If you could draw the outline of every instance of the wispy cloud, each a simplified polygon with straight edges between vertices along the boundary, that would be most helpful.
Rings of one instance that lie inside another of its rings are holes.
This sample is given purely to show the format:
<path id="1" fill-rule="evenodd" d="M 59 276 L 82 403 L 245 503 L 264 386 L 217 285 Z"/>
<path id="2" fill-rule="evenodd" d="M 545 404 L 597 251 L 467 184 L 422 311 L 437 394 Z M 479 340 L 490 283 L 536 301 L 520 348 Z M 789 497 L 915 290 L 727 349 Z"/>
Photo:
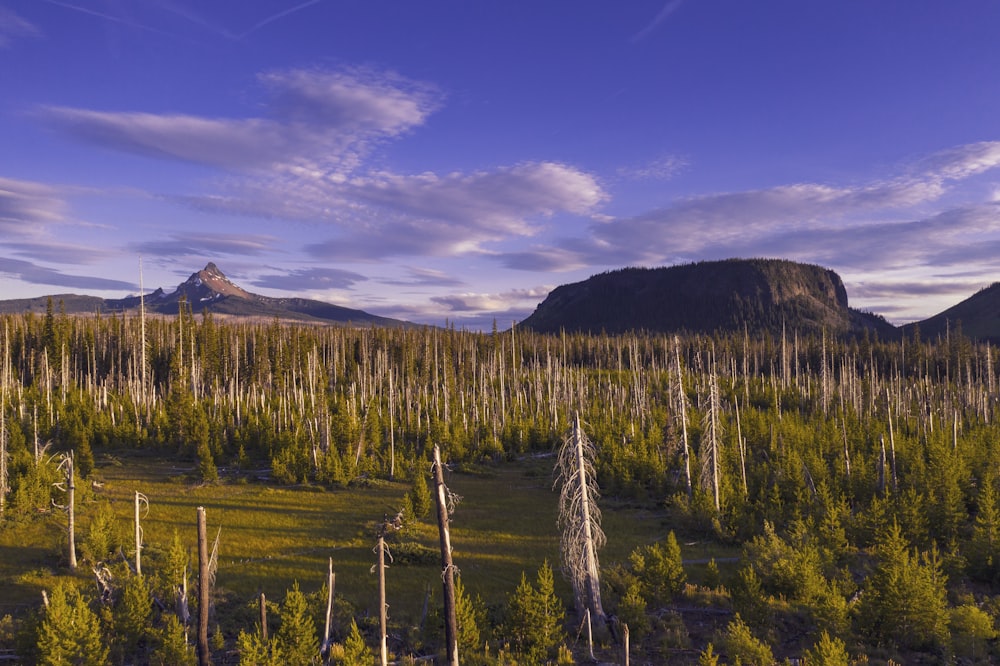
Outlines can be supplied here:
<path id="1" fill-rule="evenodd" d="M 168 238 L 133 243 L 128 246 L 129 251 L 138 255 L 149 255 L 163 259 L 217 257 L 223 256 L 238 257 L 254 257 L 274 252 L 281 240 L 270 235 L 204 233 L 171 234 Z"/>
<path id="2" fill-rule="evenodd" d="M 209 118 L 188 114 L 162 114 L 131 112 L 111 112 L 65 107 L 47 107 L 40 110 L 41 116 L 55 126 L 80 139 L 111 149 L 153 157 L 174 159 L 230 169 L 256 169 L 284 165 L 286 169 L 303 169 L 324 174 L 354 166 L 352 159 L 367 152 L 373 142 L 400 134 L 423 122 L 440 103 L 440 95 L 432 86 L 409 80 L 393 73 L 356 68 L 332 71 L 295 69 L 262 73 L 258 79 L 267 93 L 267 116 L 243 118 Z"/>
<path id="3" fill-rule="evenodd" d="M 36 37 L 41 34 L 36 26 L 11 10 L 4 7 L 0 7 L 0 48 L 9 48 L 19 39 L 30 37 Z"/>
<path id="4" fill-rule="evenodd" d="M 631 42 L 636 43 L 642 41 L 658 28 L 668 17 L 680 8 L 683 0 L 668 0 L 654 18 L 632 37 Z"/>
<path id="5" fill-rule="evenodd" d="M 162 35 L 170 35 L 168 32 L 128 17 L 111 14 L 91 9 L 90 8 L 59 0 L 42 0 L 46 3 L 83 14 L 106 21 L 118 24 L 126 27 Z"/>
<path id="6" fill-rule="evenodd" d="M 158 8 L 210 32 L 232 40 L 242 40 L 271 24 L 320 3 L 323 0 L 308 0 L 297 5 L 268 14 L 261 18 L 253 19 L 253 24 L 248 28 L 240 30 L 223 26 L 206 18 L 200 13 L 188 7 L 169 0 L 158 0 L 156 4 Z M 243 12 L 251 13 L 258 7 L 252 3 L 241 3 L 240 8 Z"/>
<path id="7" fill-rule="evenodd" d="M 34 225 L 54 223 L 63 220 L 67 210 L 67 206 L 59 189 L 52 186 L 36 182 L 11 179 L 0 177 L 0 229 L 11 232 L 25 233 Z"/>
<path id="8" fill-rule="evenodd" d="M 33 284 L 46 285 L 79 289 L 104 290 L 128 290 L 135 289 L 136 285 L 126 282 L 93 276 L 69 274 L 32 263 L 24 260 L 0 257 L 0 274 L 14 279 Z"/>
<path id="9" fill-rule="evenodd" d="M 531 162 L 472 172 L 403 174 L 365 166 L 373 145 L 403 135 L 424 123 L 443 101 L 443 95 L 433 86 L 392 73 L 363 68 L 344 68 L 336 70 L 298 69 L 266 72 L 258 77 L 267 94 L 266 113 L 250 118 L 207 118 L 194 115 L 99 111 L 49 106 L 41 112 L 50 123 L 76 137 L 115 150 L 211 165 L 236 173 L 208 186 L 208 193 L 171 195 L 170 200 L 207 212 L 322 223 L 334 230 L 329 240 L 314 243 L 306 249 L 317 259 L 346 258 L 362 261 L 394 256 L 448 256 L 489 251 L 488 244 L 537 234 L 549 219 L 559 214 L 588 215 L 609 196 L 594 176 L 561 162 Z M 137 249 L 170 253 L 187 252 L 183 238 L 177 238 Z"/>
<path id="10" fill-rule="evenodd" d="M 461 293 L 431 298 L 433 302 L 446 307 L 450 312 L 493 312 L 509 310 L 516 307 L 525 308 L 532 308 L 551 291 L 552 286 L 527 289 L 520 289 L 497 293 Z"/>
<path id="11" fill-rule="evenodd" d="M 308 0 L 299 4 L 270 15 L 254 24 L 251 28 L 240 34 L 235 36 L 238 39 L 242 39 L 270 24 L 314 5 L 319 4 L 322 0 Z"/>
<path id="12" fill-rule="evenodd" d="M 396 256 L 450 256 L 487 251 L 486 244 L 514 237 L 527 237 L 537 233 L 544 219 L 561 212 L 584 214 L 603 201 L 607 195 L 593 176 L 566 165 L 554 163 L 528 163 L 486 172 L 463 174 L 405 176 L 388 173 L 377 173 L 324 189 L 316 203 L 335 201 L 347 202 L 329 218 L 343 233 L 329 241 L 312 245 L 307 250 L 316 257 L 331 258 L 364 257 L 368 259 Z"/>
<path id="13" fill-rule="evenodd" d="M 497 257 L 505 266 L 532 270 L 574 268 L 584 265 L 658 264 L 695 259 L 761 255 L 799 257 L 834 265 L 870 268 L 944 259 L 943 253 L 955 251 L 955 257 L 973 250 L 968 239 L 999 232 L 998 206 L 992 203 L 946 208 L 928 215 L 924 209 L 937 203 L 958 182 L 1000 166 L 1000 143 L 982 143 L 959 147 L 923 160 L 904 175 L 860 184 L 842 185 L 799 183 L 765 189 L 704 195 L 679 200 L 669 206 L 630 217 L 591 223 L 588 235 L 561 239 L 554 248 L 538 247 Z"/>
<path id="14" fill-rule="evenodd" d="M 15 255 L 54 264 L 71 265 L 96 265 L 115 256 L 114 250 L 107 247 L 100 247 L 84 246 L 78 243 L 66 243 L 53 240 L 37 240 L 39 241 L 7 242 L 3 243 L 3 249 Z"/>
<path id="15" fill-rule="evenodd" d="M 551 286 L 540 286 L 529 289 L 519 289 L 496 293 L 457 293 L 435 297 L 421 302 L 379 304 L 379 314 L 405 320 L 426 322 L 442 326 L 447 322 L 459 328 L 489 331 L 495 323 L 499 329 L 505 329 L 527 317 L 551 290 Z"/>
<path id="16" fill-rule="evenodd" d="M 382 279 L 378 280 L 380 283 L 389 285 L 411 287 L 450 287 L 459 286 L 463 284 L 461 280 L 446 272 L 441 270 L 427 268 L 407 267 L 407 277 L 399 279 Z"/>
<path id="17" fill-rule="evenodd" d="M 254 286 L 287 291 L 295 293 L 336 289 L 348 289 L 357 283 L 365 281 L 369 278 L 357 273 L 339 269 L 315 267 L 292 270 L 288 272 L 263 274 L 251 281 Z"/>
<path id="18" fill-rule="evenodd" d="M 637 180 L 670 180 L 689 166 L 690 162 L 687 158 L 675 155 L 664 155 L 649 162 L 633 166 L 619 167 L 616 172 L 619 177 Z"/>

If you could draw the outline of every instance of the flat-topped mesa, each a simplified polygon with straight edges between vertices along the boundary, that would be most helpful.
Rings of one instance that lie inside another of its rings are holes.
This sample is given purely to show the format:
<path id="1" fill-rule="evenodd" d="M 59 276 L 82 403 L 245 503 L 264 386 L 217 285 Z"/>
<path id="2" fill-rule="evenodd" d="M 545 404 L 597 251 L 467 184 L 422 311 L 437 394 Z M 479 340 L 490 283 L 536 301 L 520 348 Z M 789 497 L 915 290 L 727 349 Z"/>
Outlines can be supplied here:
<path id="1" fill-rule="evenodd" d="M 657 268 L 628 268 L 593 276 L 585 281 L 557 287 L 520 326 L 540 332 L 579 331 L 595 333 L 622 333 L 627 331 L 712 333 L 722 331 L 781 334 L 782 330 L 839 335 L 855 335 L 867 330 L 885 338 L 896 335 L 896 329 L 884 320 L 849 308 L 846 290 L 840 278 L 834 271 L 818 266 L 774 259 L 731 259 Z"/>

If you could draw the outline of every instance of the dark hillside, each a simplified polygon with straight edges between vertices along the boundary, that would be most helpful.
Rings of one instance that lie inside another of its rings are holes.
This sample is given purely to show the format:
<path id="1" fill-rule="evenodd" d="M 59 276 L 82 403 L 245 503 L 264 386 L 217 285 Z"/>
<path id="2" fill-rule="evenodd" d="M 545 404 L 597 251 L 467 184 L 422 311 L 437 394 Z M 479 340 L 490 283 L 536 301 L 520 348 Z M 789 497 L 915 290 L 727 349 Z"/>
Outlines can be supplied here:
<path id="1" fill-rule="evenodd" d="M 779 334 L 783 325 L 790 330 L 819 333 L 823 330 L 833 334 L 857 334 L 867 329 L 878 333 L 879 337 L 894 337 L 897 329 L 880 318 L 851 310 L 843 283 L 835 272 L 818 266 L 773 259 L 732 260 L 704 262 L 661 268 L 628 268 L 594 276 L 582 282 L 556 288 L 521 325 L 540 332 L 575 331 L 618 333 L 633 330 L 664 332 L 707 332 L 748 329 L 752 332 L 767 331 Z"/>
<path id="2" fill-rule="evenodd" d="M 1000 283 L 994 283 L 956 305 L 940 313 L 922 321 L 905 325 L 903 329 L 907 335 L 911 335 L 917 326 L 922 337 L 929 338 L 948 335 L 949 330 L 954 333 L 960 328 L 963 335 L 976 340 L 1000 343 Z"/>

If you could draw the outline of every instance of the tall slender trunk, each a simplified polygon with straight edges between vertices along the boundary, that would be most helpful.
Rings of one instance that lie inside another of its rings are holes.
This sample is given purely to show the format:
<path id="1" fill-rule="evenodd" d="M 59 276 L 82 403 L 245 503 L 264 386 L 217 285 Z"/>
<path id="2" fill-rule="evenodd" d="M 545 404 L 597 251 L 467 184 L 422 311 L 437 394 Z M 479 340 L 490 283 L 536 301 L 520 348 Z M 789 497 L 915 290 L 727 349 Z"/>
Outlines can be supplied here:
<path id="1" fill-rule="evenodd" d="M 682 435 L 683 456 L 685 468 L 685 477 L 688 500 L 692 498 L 693 490 L 687 428 L 687 406 L 683 384 L 683 377 L 679 351 L 679 340 L 676 335 L 674 339 L 676 387 L 677 397 L 677 408 L 681 423 Z"/>
<path id="2" fill-rule="evenodd" d="M 67 458 L 66 477 L 67 475 L 67 486 L 68 536 L 68 550 L 69 566 L 71 570 L 75 571 L 77 567 L 77 560 L 75 544 L 75 473 L 74 468 L 73 453 L 70 452 Z"/>
<path id="3" fill-rule="evenodd" d="M 587 608 L 592 607 L 603 615 L 599 585 L 599 572 L 593 532 L 591 499 L 588 484 L 584 481 L 588 478 L 584 453 L 583 438 L 579 422 L 579 415 L 577 414 L 574 421 L 574 436 L 577 465 L 580 482 L 580 503 L 581 517 L 584 534 L 584 550 L 587 575 L 585 579 L 587 599 Z"/>
<path id="4" fill-rule="evenodd" d="M 458 666 L 459 662 L 457 639 L 457 623 L 455 599 L 454 568 L 452 561 L 446 487 L 445 487 L 439 446 L 435 445 L 433 449 L 435 485 L 435 494 L 439 531 L 444 601 L 445 634 L 446 642 L 446 661 L 449 666 Z"/>
<path id="5" fill-rule="evenodd" d="M 335 574 L 333 568 L 333 560 L 330 556 L 329 561 L 328 582 L 327 580 L 328 593 L 325 618 L 323 641 L 321 647 L 321 655 L 325 657 L 329 651 L 330 645 L 330 637 L 332 629 L 332 610 L 334 598 L 335 582 Z"/>
<path id="6" fill-rule="evenodd" d="M 134 565 L 136 575 L 142 576 L 141 565 L 142 531 L 140 524 L 140 507 L 141 503 L 145 498 L 137 491 L 135 491 L 134 498 L 134 532 L 135 550 Z"/>
<path id="7" fill-rule="evenodd" d="M 204 507 L 197 507 L 197 525 L 199 564 L 199 593 L 197 649 L 199 662 L 199 666 L 209 666 L 211 662 L 208 638 L 209 602 L 209 559 L 207 537 L 206 515 Z"/>
<path id="8" fill-rule="evenodd" d="M 259 618 L 261 629 L 261 637 L 262 643 L 267 643 L 268 639 L 267 616 L 266 601 L 265 593 L 262 591 L 259 595 Z"/>
<path id="9" fill-rule="evenodd" d="M 378 536 L 377 550 L 379 621 L 380 638 L 379 645 L 380 666 L 387 666 L 388 662 L 387 637 L 387 619 L 386 600 L 385 577 L 385 549 L 383 527 Z"/>

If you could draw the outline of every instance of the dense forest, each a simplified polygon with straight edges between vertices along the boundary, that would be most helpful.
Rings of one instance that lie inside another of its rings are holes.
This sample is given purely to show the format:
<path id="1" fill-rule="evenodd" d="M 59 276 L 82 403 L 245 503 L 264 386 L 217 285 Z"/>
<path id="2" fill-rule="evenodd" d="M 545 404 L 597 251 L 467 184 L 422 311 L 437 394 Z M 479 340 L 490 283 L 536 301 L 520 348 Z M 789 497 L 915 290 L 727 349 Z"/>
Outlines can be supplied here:
<path id="1" fill-rule="evenodd" d="M 428 500 L 424 471 L 435 444 L 452 465 L 502 465 L 530 454 L 555 452 L 579 422 L 592 449 L 589 461 L 600 496 L 663 509 L 672 531 L 663 542 L 637 545 L 628 561 L 604 564 L 600 574 L 607 625 L 597 632 L 598 649 L 618 646 L 628 625 L 634 664 L 648 651 L 673 655 L 679 663 L 770 664 L 792 657 L 810 664 L 987 662 L 999 655 L 995 643 L 1000 606 L 1000 409 L 996 349 L 964 337 L 959 326 L 940 339 L 922 340 L 918 330 L 902 341 L 797 334 L 642 335 L 544 335 L 518 329 L 480 333 L 444 328 L 345 328 L 218 320 L 183 307 L 178 317 L 66 316 L 51 302 L 46 315 L 4 315 L 0 327 L 0 529 L 37 520 L 38 510 L 66 504 L 67 481 L 86 486 L 101 452 L 136 450 L 189 461 L 204 483 L 226 483 L 226 471 L 254 461 L 268 467 L 267 483 L 339 488 L 366 479 L 412 482 L 407 508 Z M 50 663 L 101 661 L 175 663 L 194 660 L 173 604 L 150 605 L 150 597 L 169 598 L 154 575 L 123 584 L 103 598 L 85 586 L 59 585 L 36 612 L 0 621 L 1 636 L 29 659 Z M 465 663 L 526 663 L 587 661 L 587 650 L 570 652 L 567 638 L 581 623 L 572 599 L 555 598 L 552 579 L 561 563 L 534 562 L 504 608 L 483 609 L 458 585 L 460 635 Z M 309 663 L 321 653 L 304 594 L 295 588 L 280 607 L 280 626 L 270 640 L 249 620 L 235 650 L 243 663 Z M 675 534 L 741 547 L 738 562 L 683 567 Z M 329 656 L 335 663 L 372 663 L 371 640 L 352 623 Z M 706 641 L 691 628 L 692 607 L 704 609 L 718 626 Z M 165 547 L 162 570 L 176 570 L 181 555 Z M 427 638 L 422 655 L 439 654 L 444 647 Z M 64 477 L 69 452 L 75 471 Z"/>

